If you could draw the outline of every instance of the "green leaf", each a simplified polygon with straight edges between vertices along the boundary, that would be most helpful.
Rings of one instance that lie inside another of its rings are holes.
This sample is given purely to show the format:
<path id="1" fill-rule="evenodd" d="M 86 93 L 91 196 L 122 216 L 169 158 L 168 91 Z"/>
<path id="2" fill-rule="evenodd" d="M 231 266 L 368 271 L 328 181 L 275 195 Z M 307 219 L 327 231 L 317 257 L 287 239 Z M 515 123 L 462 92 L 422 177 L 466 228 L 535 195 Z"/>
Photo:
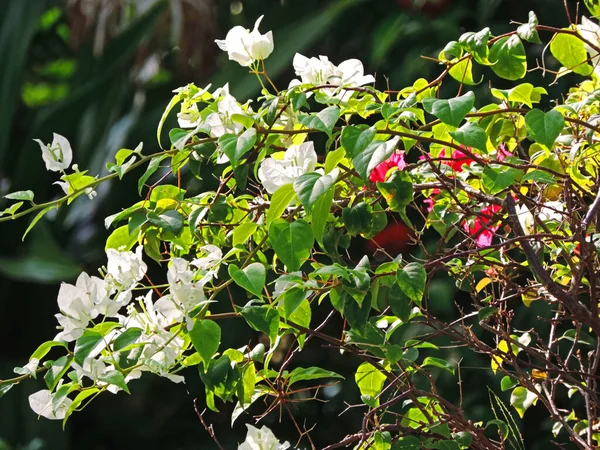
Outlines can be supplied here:
<path id="1" fill-rule="evenodd" d="M 363 233 L 367 233 L 371 228 L 373 220 L 372 207 L 366 202 L 361 202 L 351 207 L 347 207 L 342 210 L 342 218 L 348 234 L 352 236 Z"/>
<path id="2" fill-rule="evenodd" d="M 137 158 L 135 150 L 125 149 L 121 149 L 115 154 L 116 164 L 111 162 L 107 163 L 106 167 L 109 172 L 116 172 L 121 180 L 125 174 L 132 165 L 133 165 Z M 134 155 L 127 161 L 125 161 L 127 157 L 132 156 L 130 155 Z"/>
<path id="3" fill-rule="evenodd" d="M 487 135 L 484 129 L 472 122 L 467 122 L 457 130 L 449 133 L 456 141 L 465 146 L 479 149 L 485 151 L 486 149 Z"/>
<path id="4" fill-rule="evenodd" d="M 105 374 L 98 379 L 101 381 L 103 381 L 109 384 L 114 385 L 121 389 L 130 395 L 130 392 L 125 380 L 123 373 L 117 370 L 113 370 Z"/>
<path id="5" fill-rule="evenodd" d="M 404 212 L 406 207 L 413 201 L 414 195 L 412 180 L 409 174 L 403 171 L 395 171 L 389 179 L 385 182 L 377 182 L 377 187 L 387 202 L 391 212 Z"/>
<path id="6" fill-rule="evenodd" d="M 426 357 L 421 365 L 423 367 L 434 367 L 443 369 L 448 371 L 454 375 L 454 367 L 444 359 L 433 357 Z"/>
<path id="7" fill-rule="evenodd" d="M 481 308 L 478 312 L 478 319 L 480 322 L 484 321 L 498 312 L 498 309 L 494 307 L 488 306 Z"/>
<path id="8" fill-rule="evenodd" d="M 420 263 L 413 262 L 408 264 L 403 268 L 399 269 L 396 273 L 396 279 L 401 290 L 414 302 L 419 305 L 421 304 L 426 284 L 427 276 L 425 269 Z"/>
<path id="9" fill-rule="evenodd" d="M 158 214 L 152 211 L 148 212 L 147 217 L 148 221 L 154 225 L 162 229 L 170 232 L 177 236 L 182 232 L 184 225 L 184 219 L 182 215 L 178 211 L 174 210 L 168 210 L 160 214 Z"/>
<path id="10" fill-rule="evenodd" d="M 96 186 L 97 182 L 96 178 L 85 174 L 88 172 L 86 171 L 81 172 L 77 171 L 77 172 L 62 176 L 61 180 L 66 183 L 68 199 L 66 204 L 71 204 L 76 198 L 85 193 L 88 194 L 90 190 Z"/>
<path id="11" fill-rule="evenodd" d="M 112 215 L 106 217 L 104 221 L 104 225 L 106 229 L 109 229 L 111 225 L 115 224 L 127 218 L 129 218 L 137 212 L 144 211 L 143 203 L 144 205 L 145 201 L 141 201 L 119 212 Z M 143 213 L 144 219 L 145 221 L 145 213 Z"/>
<path id="12" fill-rule="evenodd" d="M 255 232 L 259 225 L 253 222 L 248 222 L 237 226 L 234 229 L 232 239 L 232 243 L 234 247 L 245 243 L 251 235 Z"/>
<path id="13" fill-rule="evenodd" d="M 1 398 L 17 383 L 13 383 L 11 384 L 0 384 L 0 398 Z"/>
<path id="14" fill-rule="evenodd" d="M 229 265 L 228 270 L 229 274 L 236 283 L 241 287 L 260 298 L 262 298 L 262 292 L 266 283 L 266 271 L 265 266 L 261 263 L 256 262 L 249 265 L 242 270 L 233 264 Z"/>
<path id="15" fill-rule="evenodd" d="M 34 197 L 34 195 L 33 191 L 29 190 L 25 191 L 19 191 L 8 194 L 4 196 L 4 198 L 13 200 L 28 201 L 33 201 Z"/>
<path id="16" fill-rule="evenodd" d="M 165 199 L 182 201 L 185 195 L 185 190 L 173 185 L 166 184 L 157 186 L 153 189 L 150 195 L 150 202 L 157 202 L 162 199 Z"/>
<path id="17" fill-rule="evenodd" d="M 394 315 L 401 319 L 403 322 L 407 322 L 410 316 L 412 308 L 411 300 L 402 290 L 397 288 L 396 286 L 392 286 L 388 293 L 388 303 Z"/>
<path id="18" fill-rule="evenodd" d="M 27 228 L 22 237 L 22 241 L 24 241 L 27 235 L 39 221 L 43 216 L 51 210 L 58 207 L 59 206 L 52 205 L 54 206 L 49 206 L 41 210 L 34 218 L 30 224 Z"/>
<path id="19" fill-rule="evenodd" d="M 595 340 L 589 334 L 584 331 L 578 331 L 574 329 L 570 329 L 565 331 L 565 333 L 558 339 L 559 341 L 565 339 L 574 342 L 591 346 L 595 345 Z"/>
<path id="20" fill-rule="evenodd" d="M 449 72 L 450 76 L 460 83 L 467 85 L 477 85 L 482 81 L 476 82 L 474 81 L 472 71 L 473 63 L 471 58 L 467 58 L 459 61 L 452 61 L 453 65 L 450 67 Z"/>
<path id="21" fill-rule="evenodd" d="M 9 207 L 2 211 L 0 211 L 0 217 L 4 215 L 9 215 L 13 216 L 19 209 L 24 203 L 23 201 L 18 201 L 20 202 L 15 203 Z"/>
<path id="22" fill-rule="evenodd" d="M 312 313 L 311 305 L 307 299 L 304 299 L 293 312 L 286 319 L 306 328 L 310 328 Z M 300 332 L 297 336 L 298 344 L 301 351 L 304 346 L 306 335 Z"/>
<path id="23" fill-rule="evenodd" d="M 536 28 L 538 24 L 538 20 L 536 15 L 533 11 L 529 11 L 529 18 L 528 22 L 521 25 L 517 28 L 517 33 L 520 38 L 525 41 L 537 44 L 541 44 L 542 43 L 540 39 Z"/>
<path id="24" fill-rule="evenodd" d="M 507 91 L 492 90 L 492 94 L 498 97 L 498 93 L 502 95 L 500 98 L 506 99 L 510 102 L 518 104 L 525 104 L 531 108 L 533 107 L 533 103 L 539 103 L 541 99 L 541 94 L 547 94 L 546 88 L 539 87 L 535 87 L 530 83 L 523 83 Z M 503 94 L 507 93 L 507 95 Z"/>
<path id="25" fill-rule="evenodd" d="M 509 80 L 518 80 L 525 76 L 527 69 L 526 53 L 521 40 L 516 34 L 509 37 L 504 37 L 495 42 L 491 47 L 489 57 L 490 61 L 494 63 L 491 67 L 496 74 L 502 78 Z"/>
<path id="26" fill-rule="evenodd" d="M 546 113 L 538 109 L 534 109 L 525 114 L 525 121 L 529 136 L 536 142 L 546 146 L 550 150 L 560 134 L 565 124 L 564 118 L 561 113 L 555 110 L 552 110 Z"/>
<path id="27" fill-rule="evenodd" d="M 306 368 L 296 367 L 289 375 L 288 380 L 288 386 L 290 386 L 297 382 L 304 381 L 315 380 L 313 379 L 331 378 L 344 379 L 344 377 L 332 371 L 329 371 L 318 367 L 314 367 Z"/>
<path id="28" fill-rule="evenodd" d="M 474 92 L 470 91 L 462 96 L 450 99 L 443 99 L 427 98 L 423 100 L 423 108 L 429 113 L 434 115 L 446 124 L 456 127 L 457 128 L 474 106 L 475 100 Z"/>
<path id="29" fill-rule="evenodd" d="M 333 128 L 339 119 L 341 110 L 338 106 L 329 106 L 316 114 L 304 115 L 299 115 L 299 122 L 309 128 L 321 131 L 327 134 L 331 137 Z"/>
<path id="30" fill-rule="evenodd" d="M 270 224 L 269 229 L 269 242 L 278 257 L 287 267 L 289 272 L 298 271 L 305 260 L 309 257 L 313 246 L 314 238 L 310 225 L 303 220 L 299 220 L 289 223 L 283 219 L 277 219 Z"/>
<path id="31" fill-rule="evenodd" d="M 106 241 L 105 250 L 112 249 L 123 251 L 128 251 L 134 246 L 137 241 L 137 233 L 130 235 L 128 225 L 124 225 L 114 230 L 109 236 Z"/>
<path id="32" fill-rule="evenodd" d="M 339 173 L 339 169 L 335 169 L 327 175 L 322 175 L 316 172 L 312 172 L 304 174 L 297 178 L 293 183 L 294 189 L 298 197 L 305 208 L 306 212 L 310 212 L 315 202 L 329 191 L 333 187 L 337 180 Z"/>
<path id="33" fill-rule="evenodd" d="M 368 396 L 374 399 L 381 393 L 387 376 L 379 370 L 379 369 L 367 362 L 363 362 L 358 368 L 355 376 L 355 380 L 362 396 Z M 378 398 L 375 403 L 379 404 Z"/>
<path id="34" fill-rule="evenodd" d="M 266 214 L 266 223 L 268 227 L 274 220 L 279 219 L 287 207 L 296 195 L 293 184 L 290 183 L 279 187 L 272 196 L 270 206 Z"/>
<path id="35" fill-rule="evenodd" d="M 492 194 L 496 194 L 511 186 L 521 179 L 523 175 L 523 171 L 521 170 L 501 165 L 494 164 L 485 165 L 482 175 L 482 181 L 485 192 Z"/>
<path id="36" fill-rule="evenodd" d="M 178 93 L 171 99 L 165 110 L 162 115 L 158 125 L 157 132 L 157 140 L 161 149 L 162 147 L 161 140 L 161 136 L 162 128 L 172 108 L 180 102 L 182 98 L 182 94 Z"/>
<path id="37" fill-rule="evenodd" d="M 512 377 L 510 376 L 504 376 L 501 380 L 501 389 L 503 392 L 513 388 L 518 385 L 518 381 Z"/>
<path id="38" fill-rule="evenodd" d="M 286 319 L 290 319 L 290 317 L 296 310 L 300 305 L 307 295 L 306 291 L 299 287 L 293 287 L 285 291 L 278 300 L 283 306 L 283 314 Z"/>
<path id="39" fill-rule="evenodd" d="M 116 328 L 120 328 L 121 326 L 118 322 L 106 321 L 102 321 L 94 326 L 91 330 L 96 331 L 105 336 L 111 331 Z"/>
<path id="40" fill-rule="evenodd" d="M 523 417 L 526 410 L 537 402 L 538 395 L 521 386 L 519 386 L 513 390 L 510 400 L 510 404 L 514 407 L 521 418 Z"/>
<path id="41" fill-rule="evenodd" d="M 149 163 L 146 170 L 143 175 L 139 178 L 138 183 L 138 194 L 142 195 L 141 194 L 143 188 L 147 180 L 157 171 L 160 166 L 160 164 L 164 159 L 168 157 L 165 153 L 164 155 L 160 155 L 152 158 Z"/>
<path id="42" fill-rule="evenodd" d="M 204 364 L 204 367 L 207 368 L 212 358 L 218 350 L 221 340 L 221 328 L 217 323 L 209 319 L 205 320 L 196 320 L 192 329 L 189 333 L 193 346 L 200 356 Z"/>
<path id="43" fill-rule="evenodd" d="M 449 60 L 459 58 L 465 53 L 461 45 L 456 41 L 451 41 L 447 43 L 442 51 L 439 55 L 439 59 L 444 59 Z"/>
<path id="44" fill-rule="evenodd" d="M 555 177 L 547 172 L 542 170 L 534 169 L 527 173 L 523 176 L 522 181 L 529 181 L 541 183 L 546 184 L 556 184 L 557 182 Z"/>
<path id="45" fill-rule="evenodd" d="M 341 135 L 341 144 L 345 149 L 347 153 L 352 159 L 366 149 L 371 143 L 376 135 L 376 131 L 375 127 L 364 129 L 354 126 L 347 126 L 343 128 Z"/>
<path id="46" fill-rule="evenodd" d="M 248 405 L 252 403 L 253 399 L 253 395 L 255 391 L 256 381 L 256 369 L 253 361 L 247 364 L 243 371 L 242 378 L 242 383 L 237 385 L 243 388 L 243 392 L 241 396 L 238 393 L 238 398 L 241 404 Z"/>
<path id="47" fill-rule="evenodd" d="M 459 43 L 466 51 L 470 53 L 479 64 L 489 65 L 488 56 L 489 53 L 488 44 L 491 34 L 491 30 L 487 27 L 478 32 L 468 32 L 463 34 L 459 39 Z"/>
<path id="48" fill-rule="evenodd" d="M 486 430 L 489 426 L 493 425 L 497 426 L 503 442 L 508 438 L 509 434 L 509 428 L 507 424 L 503 421 L 499 419 L 494 419 L 489 421 L 486 425 Z"/>
<path id="49" fill-rule="evenodd" d="M 327 224 L 328 219 L 330 215 L 331 206 L 333 202 L 334 193 L 334 189 L 330 189 L 322 195 L 319 199 L 315 201 L 312 212 L 311 221 L 314 237 L 321 247 L 323 247 L 323 237 Z"/>
<path id="50" fill-rule="evenodd" d="M 550 44 L 550 50 L 553 56 L 567 69 L 584 76 L 589 76 L 593 71 L 592 66 L 588 64 L 588 57 L 584 42 L 578 37 L 572 34 L 560 33 L 556 33 Z"/>
<path id="51" fill-rule="evenodd" d="M 68 356 L 62 356 L 52 363 L 51 367 L 49 368 L 44 377 L 47 387 L 52 392 L 60 380 L 64 375 L 70 367 L 72 362 L 72 357 Z"/>
<path id="52" fill-rule="evenodd" d="M 63 430 L 66 423 L 71 414 L 89 397 L 96 394 L 100 392 L 100 389 L 95 387 L 89 387 L 82 391 L 74 398 L 72 402 L 69 406 L 65 414 L 63 421 Z"/>
<path id="53" fill-rule="evenodd" d="M 112 347 L 115 352 L 121 351 L 137 341 L 140 336 L 141 336 L 143 332 L 142 328 L 132 327 L 129 328 L 118 336 L 113 343 Z"/>
<path id="54" fill-rule="evenodd" d="M 40 345 L 31 355 L 30 360 L 35 358 L 36 359 L 41 360 L 53 347 L 60 346 L 68 350 L 68 345 L 62 341 L 47 341 Z"/>
<path id="55" fill-rule="evenodd" d="M 174 128 L 169 131 L 169 139 L 173 147 L 179 150 L 183 150 L 189 139 L 195 134 L 194 131 L 186 130 L 178 128 Z"/>
<path id="56" fill-rule="evenodd" d="M 103 336 L 100 332 L 94 331 L 86 330 L 80 338 L 76 342 L 74 353 L 74 359 L 77 364 L 83 365 L 84 361 L 95 348 L 99 344 L 103 342 Z"/>
<path id="57" fill-rule="evenodd" d="M 394 444 L 392 448 L 394 450 L 422 450 L 421 441 L 417 438 L 413 436 L 403 436 L 398 439 Z"/>
<path id="58" fill-rule="evenodd" d="M 230 160 L 232 167 L 237 167 L 241 159 L 246 153 L 252 149 L 256 142 L 257 137 L 255 128 L 249 128 L 244 133 L 239 136 L 231 134 L 226 134 L 220 137 L 218 141 L 220 147 Z"/>
<path id="59" fill-rule="evenodd" d="M 589 11 L 592 16 L 596 18 L 600 17 L 600 1 L 598 0 L 584 0 L 585 5 Z"/>
<path id="60" fill-rule="evenodd" d="M 352 161 L 354 167 L 365 182 L 369 180 L 369 176 L 375 167 L 389 157 L 395 149 L 398 141 L 398 138 L 387 141 L 375 140 L 368 145 L 366 149 L 355 155 Z"/>
<path id="61" fill-rule="evenodd" d="M 346 153 L 345 149 L 342 147 L 340 147 L 335 150 L 329 151 L 327 154 L 324 166 L 324 170 L 326 174 L 330 172 L 337 167 L 338 163 L 345 157 Z"/>
<path id="62" fill-rule="evenodd" d="M 241 313 L 250 327 L 257 331 L 262 332 L 268 336 L 272 345 L 276 340 L 279 327 L 280 314 L 277 310 L 269 306 L 250 306 L 242 308 Z"/>

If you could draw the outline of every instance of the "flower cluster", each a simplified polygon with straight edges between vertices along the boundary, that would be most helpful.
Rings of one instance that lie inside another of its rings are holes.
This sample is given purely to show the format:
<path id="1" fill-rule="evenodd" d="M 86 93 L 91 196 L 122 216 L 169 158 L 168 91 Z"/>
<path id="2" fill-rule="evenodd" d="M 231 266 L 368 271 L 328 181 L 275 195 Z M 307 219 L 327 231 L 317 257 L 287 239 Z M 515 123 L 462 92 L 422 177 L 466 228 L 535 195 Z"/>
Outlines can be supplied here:
<path id="1" fill-rule="evenodd" d="M 356 59 L 351 59 L 343 62 L 336 66 L 325 56 L 308 58 L 300 54 L 296 54 L 293 61 L 293 65 L 296 75 L 300 77 L 300 80 L 292 80 L 289 85 L 290 88 L 295 86 L 304 85 L 311 85 L 315 86 L 324 85 L 330 85 L 348 88 L 355 88 L 374 83 L 376 79 L 371 75 L 365 75 L 362 62 Z M 320 90 L 325 94 L 331 97 L 337 98 L 340 102 L 347 102 L 352 95 L 352 91 L 339 92 L 340 88 L 325 86 Z"/>
<path id="2" fill-rule="evenodd" d="M 258 177 L 268 193 L 274 194 L 277 189 L 284 185 L 292 183 L 299 177 L 304 174 L 315 170 L 317 163 L 317 155 L 315 151 L 313 142 L 309 141 L 302 144 L 289 147 L 285 152 L 282 159 L 277 159 L 270 157 L 263 161 L 258 171 Z"/>
<path id="3" fill-rule="evenodd" d="M 86 377 L 97 386 L 104 386 L 109 392 L 118 392 L 129 381 L 140 377 L 143 371 L 150 371 L 174 382 L 182 382 L 183 378 L 172 373 L 173 367 L 190 344 L 169 328 L 174 324 L 186 322 L 193 323 L 189 315 L 193 310 L 206 303 L 204 288 L 215 276 L 223 256 L 220 249 L 212 245 L 206 245 L 200 249 L 199 257 L 189 262 L 181 258 L 172 258 L 167 275 L 169 292 L 153 302 L 153 290 L 148 291 L 145 296 L 137 298 L 137 305 L 131 302 L 134 290 L 145 288 L 140 283 L 146 274 L 147 266 L 142 259 L 142 247 L 137 247 L 136 252 L 108 249 L 106 271 L 104 278 L 81 274 L 74 285 L 64 283 L 59 290 L 58 301 L 60 312 L 56 316 L 61 329 L 54 341 L 72 342 L 77 341 L 78 347 L 84 341 L 92 343 L 83 361 L 72 362 L 73 374 L 71 378 L 81 384 Z M 35 412 L 50 419 L 63 419 L 71 401 L 66 397 L 59 403 L 53 402 L 50 390 L 41 390 L 30 396 L 30 405 Z M 111 380 L 110 375 L 116 373 L 117 368 L 123 369 L 123 359 L 133 359 L 138 362 L 129 369 L 121 384 Z M 40 361 L 34 357 L 25 368 L 19 368 L 17 372 L 35 375 Z M 109 330 L 105 335 L 90 331 L 96 325 L 101 325 Z M 127 337 L 128 346 L 117 343 Z M 63 384 L 60 380 L 57 389 Z"/>

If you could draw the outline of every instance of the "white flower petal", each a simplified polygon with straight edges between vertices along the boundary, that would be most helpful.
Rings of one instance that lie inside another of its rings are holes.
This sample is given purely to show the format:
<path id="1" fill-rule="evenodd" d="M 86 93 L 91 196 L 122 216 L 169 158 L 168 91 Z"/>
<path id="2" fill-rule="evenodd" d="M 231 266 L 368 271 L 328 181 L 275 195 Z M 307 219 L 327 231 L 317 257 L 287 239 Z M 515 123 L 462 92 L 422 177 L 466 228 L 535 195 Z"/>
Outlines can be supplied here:
<path id="1" fill-rule="evenodd" d="M 259 32 L 258 28 L 264 16 L 258 18 L 252 31 L 240 26 L 233 27 L 227 34 L 225 40 L 214 40 L 220 49 L 227 52 L 230 60 L 234 60 L 244 67 L 250 66 L 255 61 L 267 58 L 273 50 L 273 36 L 271 31 L 265 34 Z"/>
<path id="2" fill-rule="evenodd" d="M 29 396 L 29 405 L 34 412 L 39 415 L 52 420 L 59 420 L 64 419 L 66 412 L 72 401 L 67 397 L 60 403 L 55 411 L 53 411 L 52 404 L 52 394 L 47 390 L 41 390 Z"/>

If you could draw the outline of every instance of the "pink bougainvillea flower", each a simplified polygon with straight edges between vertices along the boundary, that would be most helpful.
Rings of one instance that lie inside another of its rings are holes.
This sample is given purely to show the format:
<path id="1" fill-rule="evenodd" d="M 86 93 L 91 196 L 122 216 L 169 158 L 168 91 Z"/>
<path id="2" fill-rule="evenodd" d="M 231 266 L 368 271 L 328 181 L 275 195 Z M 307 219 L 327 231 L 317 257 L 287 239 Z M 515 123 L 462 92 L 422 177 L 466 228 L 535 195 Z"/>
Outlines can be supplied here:
<path id="1" fill-rule="evenodd" d="M 478 248 L 486 247 L 491 245 L 494 234 L 498 229 L 501 223 L 497 222 L 492 222 L 494 215 L 502 209 L 500 205 L 489 205 L 481 208 L 476 217 L 470 222 L 466 220 L 463 223 L 463 229 L 471 236 L 476 236 L 476 244 Z"/>
<path id="2" fill-rule="evenodd" d="M 440 154 L 440 157 L 448 157 L 451 159 L 441 161 L 442 164 L 450 166 L 455 172 L 462 172 L 464 169 L 463 165 L 469 166 L 476 161 L 461 151 L 456 149 L 452 152 L 450 156 L 447 156 L 449 151 L 445 147 Z"/>
<path id="3" fill-rule="evenodd" d="M 464 166 L 470 166 L 476 161 L 463 152 L 456 149 L 451 152 L 444 146 L 439 154 L 439 158 L 443 158 L 440 162 L 444 165 L 450 166 L 455 172 L 460 172 L 464 171 Z M 432 156 L 426 154 L 419 157 L 420 160 L 429 160 Z"/>
<path id="4" fill-rule="evenodd" d="M 426 209 L 429 214 L 432 210 L 434 206 L 435 202 L 435 196 L 439 194 L 440 194 L 440 189 L 436 188 L 434 188 L 433 190 L 432 188 L 431 196 L 423 201 L 424 204 L 427 205 Z"/>
<path id="5" fill-rule="evenodd" d="M 503 143 L 498 147 L 496 155 L 498 161 L 504 161 L 507 157 L 512 156 L 514 155 L 507 149 L 506 144 Z"/>
<path id="6" fill-rule="evenodd" d="M 393 168 L 397 168 L 398 170 L 402 170 L 407 167 L 404 158 L 406 152 L 402 151 L 396 150 L 389 158 L 376 166 L 372 171 L 369 177 L 371 182 L 385 182 L 388 171 Z"/>

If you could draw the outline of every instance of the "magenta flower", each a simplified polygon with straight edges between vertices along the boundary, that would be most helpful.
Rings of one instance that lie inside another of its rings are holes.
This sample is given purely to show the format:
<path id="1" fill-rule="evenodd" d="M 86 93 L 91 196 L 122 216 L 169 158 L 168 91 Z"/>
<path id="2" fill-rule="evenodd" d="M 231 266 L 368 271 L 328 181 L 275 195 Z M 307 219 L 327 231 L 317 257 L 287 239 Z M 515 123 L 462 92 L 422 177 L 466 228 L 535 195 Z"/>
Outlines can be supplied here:
<path id="1" fill-rule="evenodd" d="M 435 202 L 435 196 L 439 194 L 440 194 L 440 189 L 436 188 L 433 188 L 431 193 L 431 197 L 427 198 L 422 202 L 426 205 L 427 205 L 426 209 L 429 214 L 432 210 L 434 206 Z"/>
<path id="2" fill-rule="evenodd" d="M 489 205 L 481 208 L 478 215 L 470 222 L 465 220 L 462 225 L 464 230 L 471 236 L 476 236 L 476 244 L 478 248 L 486 247 L 491 245 L 494 234 L 500 226 L 500 222 L 492 222 L 494 215 L 502 209 L 500 205 Z"/>
<path id="3" fill-rule="evenodd" d="M 406 152 L 397 150 L 387 159 L 379 164 L 374 168 L 369 176 L 370 182 L 385 182 L 388 173 L 391 169 L 396 168 L 399 170 L 402 170 L 406 168 L 406 163 L 404 159 L 405 153 Z"/>
<path id="4" fill-rule="evenodd" d="M 508 157 L 514 155 L 509 151 L 507 149 L 506 144 L 502 143 L 498 148 L 496 156 L 498 160 L 498 161 L 502 162 L 503 161 Z"/>
<path id="5" fill-rule="evenodd" d="M 442 161 L 442 164 L 450 166 L 455 172 L 461 172 L 464 170 L 463 165 L 469 166 L 476 161 L 474 160 L 461 151 L 455 149 L 452 153 L 450 157 L 452 159 Z M 448 149 L 444 149 L 442 153 L 440 153 L 441 158 L 442 157 L 448 154 Z"/>

